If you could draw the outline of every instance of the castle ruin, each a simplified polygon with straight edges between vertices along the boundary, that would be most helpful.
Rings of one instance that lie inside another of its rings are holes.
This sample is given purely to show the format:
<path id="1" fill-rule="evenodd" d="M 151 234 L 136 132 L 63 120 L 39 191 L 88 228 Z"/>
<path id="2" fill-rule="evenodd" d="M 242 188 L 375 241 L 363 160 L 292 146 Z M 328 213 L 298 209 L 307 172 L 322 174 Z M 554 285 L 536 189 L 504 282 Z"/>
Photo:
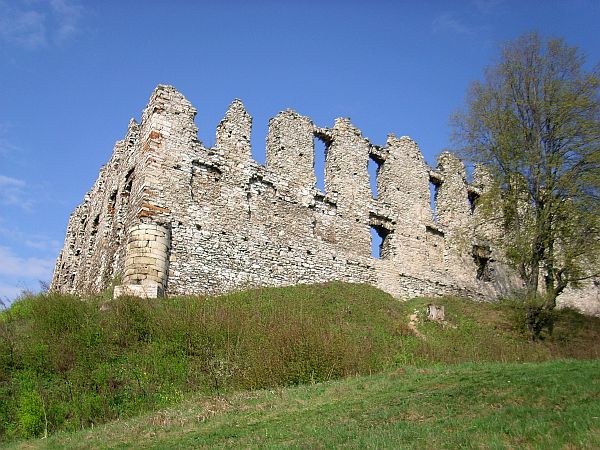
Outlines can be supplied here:
<path id="1" fill-rule="evenodd" d="M 486 171 L 475 170 L 473 183 L 468 183 L 464 164 L 451 153 L 441 153 L 436 168 L 428 167 L 416 143 L 408 137 L 389 136 L 384 147 L 371 144 L 348 119 L 337 119 L 332 128 L 322 128 L 290 109 L 270 119 L 264 167 L 252 159 L 250 139 L 252 119 L 238 99 L 233 102 L 217 128 L 215 147 L 207 148 L 199 141 L 194 120 L 197 111 L 174 87 L 159 85 L 152 95 L 139 124 L 131 120 L 125 138 L 116 143 L 111 159 L 101 170 L 97 181 L 70 217 L 64 246 L 56 264 L 51 289 L 69 293 L 99 292 L 118 280 L 114 295 L 130 294 L 146 297 L 188 294 L 217 294 L 256 286 L 279 286 L 336 280 L 372 284 L 400 299 L 421 296 L 456 295 L 478 299 L 492 299 L 522 285 L 492 243 L 494 230 L 486 224 L 477 208 L 476 199 L 486 188 Z M 324 193 L 316 187 L 314 168 L 315 140 L 322 140 L 326 149 Z M 368 165 L 370 158 L 378 164 L 376 199 L 371 191 Z M 371 230 L 375 230 L 382 239 L 379 258 L 371 255 Z M 432 206 L 430 185 L 435 185 L 435 210 Z M 585 295 L 594 295 L 600 312 L 597 287 Z"/>

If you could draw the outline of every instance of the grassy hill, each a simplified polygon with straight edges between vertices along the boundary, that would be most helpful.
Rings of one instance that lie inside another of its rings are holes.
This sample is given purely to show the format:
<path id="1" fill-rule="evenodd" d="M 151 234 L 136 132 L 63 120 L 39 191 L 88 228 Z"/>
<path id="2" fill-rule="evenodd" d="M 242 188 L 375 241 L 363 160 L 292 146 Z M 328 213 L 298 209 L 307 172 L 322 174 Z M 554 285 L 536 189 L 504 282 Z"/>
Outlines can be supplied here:
<path id="1" fill-rule="evenodd" d="M 105 422 L 125 419 L 173 405 L 190 398 L 196 399 L 182 408 L 194 409 L 194 401 L 214 406 L 225 419 L 233 410 L 220 404 L 239 402 L 244 411 L 252 411 L 255 394 L 265 399 L 285 386 L 313 385 L 286 392 L 319 397 L 319 390 L 348 383 L 349 398 L 338 400 L 345 405 L 358 395 L 353 391 L 361 385 L 372 385 L 375 398 L 395 389 L 385 383 L 398 377 L 417 388 L 427 374 L 465 381 L 465 389 L 487 382 L 505 371 L 533 371 L 522 376 L 533 381 L 549 371 L 551 379 L 573 378 L 564 386 L 564 395 L 576 399 L 580 392 L 597 396 L 598 392 L 573 387 L 587 378 L 595 363 L 567 362 L 536 366 L 501 366 L 487 363 L 538 362 L 564 358 L 591 359 L 600 357 L 600 320 L 564 310 L 556 314 L 554 333 L 541 342 L 529 342 L 516 318 L 523 312 L 511 304 L 479 304 L 452 298 L 434 300 L 446 307 L 446 324 L 424 321 L 427 299 L 416 299 L 403 303 L 370 286 L 332 283 L 323 285 L 251 290 L 220 297 L 149 300 L 126 298 L 108 302 L 101 296 L 85 299 L 53 294 L 23 298 L 0 315 L 0 439 L 8 442 L 22 438 L 94 428 Z M 353 431 L 353 419 L 335 413 L 331 423 L 347 423 L 348 432 L 363 435 L 360 427 Z M 112 426 L 136 427 L 137 420 L 156 420 L 152 416 L 105 427 L 109 434 Z M 559 391 L 547 383 L 540 395 L 546 400 Z M 360 380 L 354 376 L 385 372 L 389 374 Z M 341 384 L 315 384 L 350 377 Z M 586 375 L 571 378 L 572 366 Z M 144 439 L 134 433 L 128 439 L 135 443 Z M 447 364 L 478 363 L 470 366 L 447 367 Z M 485 395 L 481 400 L 482 411 L 489 407 Z M 413 325 L 408 324 L 410 314 L 418 318 Z M 308 415 L 313 400 L 305 401 Z M 456 404 L 457 410 L 465 406 L 464 399 Z M 589 431 L 586 443 L 598 432 Z M 284 407 L 277 414 L 288 415 Z M 541 410 L 548 405 L 540 400 Z M 243 413 L 238 419 L 243 426 Z"/>
<path id="2" fill-rule="evenodd" d="M 364 376 L 312 385 L 272 390 L 248 391 L 216 397 L 193 397 L 174 407 L 150 413 L 125 421 L 118 421 L 95 429 L 72 433 L 60 433 L 46 440 L 27 441 L 13 448 L 239 448 L 258 447 L 329 448 L 544 448 L 600 448 L 600 361 L 555 361 L 536 364 L 513 364 L 489 363 L 456 365 L 423 369 L 412 368 L 371 376 Z"/>

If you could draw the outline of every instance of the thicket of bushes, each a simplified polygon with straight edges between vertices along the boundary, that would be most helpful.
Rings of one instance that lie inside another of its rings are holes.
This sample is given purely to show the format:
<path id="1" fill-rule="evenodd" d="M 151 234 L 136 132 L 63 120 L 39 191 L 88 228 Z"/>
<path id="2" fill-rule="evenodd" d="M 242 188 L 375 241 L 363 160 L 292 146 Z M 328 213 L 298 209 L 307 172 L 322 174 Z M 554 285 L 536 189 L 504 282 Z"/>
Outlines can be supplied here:
<path id="1" fill-rule="evenodd" d="M 82 300 L 72 296 L 49 294 L 25 297 L 0 314 L 0 439 L 35 436 L 60 430 L 74 430 L 178 402 L 187 392 L 221 393 L 228 390 L 251 389 L 315 382 L 352 375 L 376 372 L 393 366 L 472 361 L 501 361 L 542 360 L 554 357 L 599 357 L 600 322 L 567 312 L 558 320 L 554 338 L 541 343 L 532 343 L 516 331 L 510 321 L 511 309 L 500 305 L 476 304 L 456 299 L 442 299 L 435 302 L 446 305 L 448 324 L 420 323 L 418 328 L 427 338 L 416 337 L 408 327 L 408 315 L 416 309 L 422 318 L 428 299 L 416 299 L 405 304 L 370 286 L 338 283 L 324 285 L 255 290 L 212 298 L 180 298 L 152 300 L 125 298 L 107 302 L 101 297 Z"/>
<path id="2" fill-rule="evenodd" d="M 220 392 L 227 389 L 251 389 L 319 381 L 380 370 L 390 364 L 397 349 L 396 335 L 404 332 L 396 301 L 372 288 L 335 284 L 325 287 L 256 290 L 217 298 L 180 298 L 165 300 L 148 300 L 125 298 L 109 302 L 101 309 L 102 297 L 82 300 L 72 296 L 49 294 L 23 298 L 2 314 L 0 326 L 0 436 L 9 437 L 38 435 L 60 429 L 76 429 L 137 412 L 142 409 L 173 403 L 190 391 Z"/>

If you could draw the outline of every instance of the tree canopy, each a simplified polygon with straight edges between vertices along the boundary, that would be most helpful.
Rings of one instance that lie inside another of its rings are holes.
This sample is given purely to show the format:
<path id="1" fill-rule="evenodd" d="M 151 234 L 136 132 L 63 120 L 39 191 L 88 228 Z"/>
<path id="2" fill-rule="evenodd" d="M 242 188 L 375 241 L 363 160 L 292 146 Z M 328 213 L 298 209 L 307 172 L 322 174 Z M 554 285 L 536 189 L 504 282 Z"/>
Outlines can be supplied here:
<path id="1" fill-rule="evenodd" d="M 556 297 L 569 285 L 576 285 L 583 280 L 598 276 L 600 264 L 600 68 L 586 69 L 584 56 L 574 47 L 569 46 L 561 39 L 543 39 L 533 32 L 503 45 L 498 62 L 485 70 L 483 81 L 474 81 L 467 94 L 466 108 L 453 116 L 454 139 L 462 156 L 474 163 L 481 163 L 490 171 L 495 184 L 487 196 L 481 197 L 481 202 L 487 202 L 488 219 L 496 221 L 508 257 L 525 280 L 529 292 L 535 295 L 543 292 L 547 309 L 556 307 Z"/>

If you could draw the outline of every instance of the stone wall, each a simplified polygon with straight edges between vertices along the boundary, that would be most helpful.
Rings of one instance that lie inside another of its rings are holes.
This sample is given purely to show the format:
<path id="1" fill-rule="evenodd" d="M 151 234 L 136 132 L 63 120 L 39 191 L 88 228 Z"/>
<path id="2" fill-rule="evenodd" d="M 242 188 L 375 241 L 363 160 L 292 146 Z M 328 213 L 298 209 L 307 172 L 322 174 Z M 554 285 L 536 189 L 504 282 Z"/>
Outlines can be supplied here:
<path id="1" fill-rule="evenodd" d="M 215 146 L 207 149 L 199 140 L 194 119 L 197 111 L 174 87 L 159 85 L 153 94 L 139 124 L 131 120 L 125 139 L 116 143 L 111 160 L 101 169 L 99 178 L 69 219 L 64 247 L 57 261 L 52 289 L 74 293 L 97 292 L 117 282 L 116 294 L 131 293 L 143 296 L 222 293 L 256 286 L 278 286 L 339 280 L 372 284 L 401 299 L 415 296 L 454 294 L 488 300 L 520 284 L 490 242 L 491 229 L 479 225 L 478 212 L 471 201 L 485 189 L 485 174 L 476 175 L 476 185 L 467 184 L 464 164 L 450 153 L 442 153 L 435 169 L 428 166 L 414 140 L 390 135 L 384 147 L 372 145 L 348 119 L 336 119 L 332 128 L 318 127 L 308 118 L 288 109 L 270 120 L 264 167 L 252 159 L 250 140 L 252 120 L 240 100 L 234 100 L 217 128 Z M 314 170 L 314 143 L 317 138 L 326 144 L 325 191 L 318 190 Z M 369 158 L 378 162 L 377 199 L 371 192 L 368 168 Z M 380 259 L 371 256 L 371 228 L 383 237 Z M 435 212 L 431 209 L 430 184 L 436 185 Z"/>

